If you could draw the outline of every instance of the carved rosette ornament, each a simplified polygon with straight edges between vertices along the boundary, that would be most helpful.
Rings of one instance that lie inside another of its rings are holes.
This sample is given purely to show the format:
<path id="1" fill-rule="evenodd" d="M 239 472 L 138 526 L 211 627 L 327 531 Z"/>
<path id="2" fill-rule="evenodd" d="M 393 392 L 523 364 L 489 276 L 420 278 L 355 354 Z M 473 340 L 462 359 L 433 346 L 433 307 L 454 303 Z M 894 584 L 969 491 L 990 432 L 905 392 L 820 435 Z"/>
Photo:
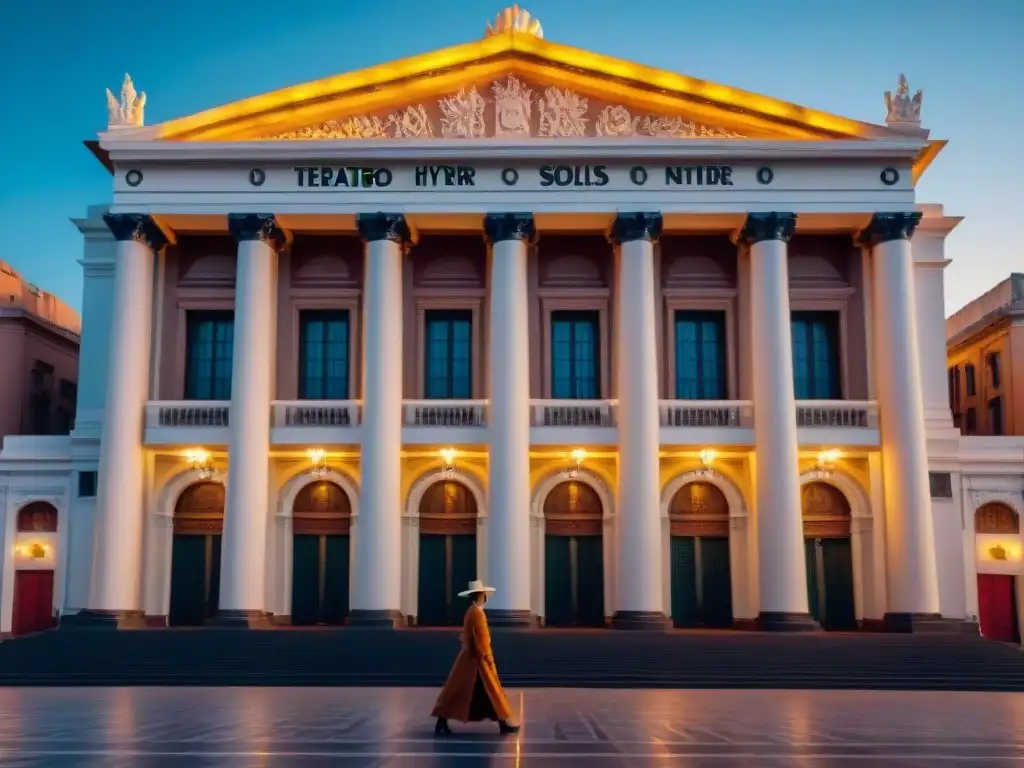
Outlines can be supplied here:
<path id="1" fill-rule="evenodd" d="M 486 126 L 484 113 L 486 103 L 484 97 L 478 93 L 475 85 L 468 91 L 460 90 L 456 95 L 440 99 L 438 103 L 442 114 L 442 123 L 441 132 L 443 137 L 450 138 L 480 138 L 486 136 Z"/>
<path id="2" fill-rule="evenodd" d="M 597 136 L 622 137 L 631 137 L 636 135 L 641 118 L 632 116 L 627 108 L 623 106 L 608 106 L 603 109 L 599 116 L 595 125 L 595 131 Z"/>

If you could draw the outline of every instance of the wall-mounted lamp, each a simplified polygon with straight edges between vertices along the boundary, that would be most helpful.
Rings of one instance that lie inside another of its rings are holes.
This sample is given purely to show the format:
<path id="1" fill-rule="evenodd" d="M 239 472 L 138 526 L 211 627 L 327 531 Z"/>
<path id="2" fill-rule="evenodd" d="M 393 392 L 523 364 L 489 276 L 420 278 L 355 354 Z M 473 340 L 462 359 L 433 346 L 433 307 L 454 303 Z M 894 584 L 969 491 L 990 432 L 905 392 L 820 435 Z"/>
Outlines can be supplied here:
<path id="1" fill-rule="evenodd" d="M 212 478 L 215 472 L 210 460 L 210 453 L 202 449 L 193 449 L 186 454 L 186 459 L 192 471 L 195 473 L 199 480 L 208 480 Z"/>
<path id="2" fill-rule="evenodd" d="M 705 449 L 699 452 L 699 458 L 702 468 L 696 472 L 701 476 L 713 474 L 712 465 L 717 455 L 717 453 L 713 450 Z"/>
<path id="3" fill-rule="evenodd" d="M 817 457 L 817 469 L 821 476 L 825 477 L 829 476 L 833 473 L 836 462 L 843 456 L 842 451 L 835 449 L 831 449 L 820 452 Z"/>
<path id="4" fill-rule="evenodd" d="M 326 452 L 321 449 L 314 449 L 309 451 L 309 457 L 312 464 L 310 472 L 313 476 L 319 477 L 323 477 L 327 475 L 329 471 Z"/>
<path id="5" fill-rule="evenodd" d="M 562 470 L 562 474 L 569 480 L 574 481 L 578 479 L 582 463 L 586 457 L 586 452 L 582 449 L 577 448 L 570 453 L 570 457 L 573 463 L 571 467 Z"/>
<path id="6" fill-rule="evenodd" d="M 41 559 L 45 558 L 50 548 L 45 544 L 37 543 L 18 545 L 15 552 L 24 557 L 29 557 L 33 559 Z"/>
<path id="7" fill-rule="evenodd" d="M 454 478 L 458 471 L 455 462 L 456 451 L 452 448 L 446 448 L 439 451 L 442 461 L 442 471 L 445 479 L 450 480 Z"/>

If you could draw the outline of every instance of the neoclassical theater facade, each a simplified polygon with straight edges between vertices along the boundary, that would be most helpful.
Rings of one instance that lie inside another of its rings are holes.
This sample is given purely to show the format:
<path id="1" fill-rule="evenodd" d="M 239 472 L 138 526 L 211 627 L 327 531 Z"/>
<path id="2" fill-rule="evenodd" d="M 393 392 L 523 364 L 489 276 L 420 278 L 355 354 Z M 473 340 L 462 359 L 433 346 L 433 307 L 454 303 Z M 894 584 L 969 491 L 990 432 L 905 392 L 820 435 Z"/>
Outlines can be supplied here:
<path id="1" fill-rule="evenodd" d="M 274 92 L 154 125 L 145 123 L 146 98 L 127 77 L 119 93 L 108 92 L 108 128 L 86 145 L 112 174 L 112 199 L 75 222 L 84 236 L 84 321 L 77 419 L 71 436 L 8 438 L 0 455 L 0 501 L 4 514 L 0 631 L 17 633 L 47 626 L 312 625 L 445 625 L 461 622 L 463 584 L 478 576 L 498 588 L 488 608 L 492 625 L 969 631 L 1016 636 L 1024 442 L 1010 438 L 962 438 L 952 425 L 944 372 L 943 241 L 960 221 L 916 197 L 915 184 L 945 145 L 921 126 L 921 97 L 903 80 L 878 103 L 879 124 L 862 122 L 547 41 L 537 21 L 510 9 L 477 41 Z"/>

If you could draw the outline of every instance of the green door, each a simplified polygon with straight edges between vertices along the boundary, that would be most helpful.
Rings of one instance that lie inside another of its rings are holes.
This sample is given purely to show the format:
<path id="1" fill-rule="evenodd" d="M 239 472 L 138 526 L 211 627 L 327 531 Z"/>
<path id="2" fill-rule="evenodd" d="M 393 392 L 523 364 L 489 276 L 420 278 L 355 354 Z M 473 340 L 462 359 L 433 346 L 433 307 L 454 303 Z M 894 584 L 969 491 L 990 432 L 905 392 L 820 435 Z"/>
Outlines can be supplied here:
<path id="1" fill-rule="evenodd" d="M 603 563 L 603 540 L 601 536 L 579 536 L 574 538 L 575 547 L 576 601 L 576 623 L 580 626 L 602 627 L 605 625 Z"/>
<path id="2" fill-rule="evenodd" d="M 700 537 L 699 544 L 701 575 L 700 583 L 701 593 L 700 603 L 702 624 L 709 627 L 731 627 L 733 622 L 731 596 L 731 576 L 729 546 L 729 540 L 725 537 Z"/>
<path id="3" fill-rule="evenodd" d="M 852 550 L 850 538 L 823 538 L 820 550 L 825 589 L 825 617 L 823 624 L 826 629 L 839 630 L 856 630 L 856 622 L 853 581 Z"/>
<path id="4" fill-rule="evenodd" d="M 325 555 L 323 576 L 324 590 L 322 620 L 325 625 L 343 625 L 349 613 L 350 544 L 349 535 L 325 535 L 324 540 Z"/>
<path id="5" fill-rule="evenodd" d="M 821 602 L 821 589 L 818 566 L 818 551 L 820 547 L 820 539 L 809 538 L 805 540 L 805 566 L 807 579 L 808 608 L 812 617 L 821 624 L 824 608 Z"/>
<path id="6" fill-rule="evenodd" d="M 448 624 L 453 625 L 461 625 L 469 602 L 468 598 L 458 598 L 458 593 L 465 590 L 470 582 L 478 578 L 477 569 L 477 553 L 476 536 L 471 534 L 450 535 L 451 545 L 451 581 L 449 585 L 451 600 L 449 607 Z"/>
<path id="7" fill-rule="evenodd" d="M 696 550 L 694 537 L 680 536 L 673 536 L 670 543 L 671 593 L 671 607 L 673 623 L 675 627 L 693 627 L 698 625 Z"/>
<path id="8" fill-rule="evenodd" d="M 544 621 L 546 626 L 570 626 L 574 623 L 573 608 L 573 584 L 572 563 L 570 554 L 572 538 L 567 536 L 545 535 L 545 612 Z"/>
<path id="9" fill-rule="evenodd" d="M 447 615 L 446 592 L 448 579 L 446 572 L 446 536 L 439 534 L 421 534 L 419 547 L 418 588 L 418 599 L 417 618 L 419 626 L 443 626 L 447 624 Z"/>
<path id="10" fill-rule="evenodd" d="M 217 612 L 219 603 L 221 535 L 204 535 L 174 534 L 172 542 L 171 585 L 168 623 L 172 626 L 200 626 Z"/>
<path id="11" fill-rule="evenodd" d="M 309 626 L 319 623 L 320 588 L 319 583 L 319 535 L 297 534 L 293 536 L 291 624 L 295 626 Z"/>

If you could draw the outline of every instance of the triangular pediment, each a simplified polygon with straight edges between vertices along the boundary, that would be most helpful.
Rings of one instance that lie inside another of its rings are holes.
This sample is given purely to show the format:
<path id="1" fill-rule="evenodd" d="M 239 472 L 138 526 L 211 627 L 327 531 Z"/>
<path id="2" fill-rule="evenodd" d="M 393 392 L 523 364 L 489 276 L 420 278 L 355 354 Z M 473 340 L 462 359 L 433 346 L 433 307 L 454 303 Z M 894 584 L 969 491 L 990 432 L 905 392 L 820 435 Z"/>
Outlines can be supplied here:
<path id="1" fill-rule="evenodd" d="M 557 44 L 531 34 L 509 31 L 474 42 L 277 91 L 153 126 L 125 131 L 123 137 L 186 141 L 229 141 L 330 139 L 500 139 L 616 137 L 627 139 L 879 139 L 907 137 L 887 127 L 856 121 L 763 96 Z"/>

